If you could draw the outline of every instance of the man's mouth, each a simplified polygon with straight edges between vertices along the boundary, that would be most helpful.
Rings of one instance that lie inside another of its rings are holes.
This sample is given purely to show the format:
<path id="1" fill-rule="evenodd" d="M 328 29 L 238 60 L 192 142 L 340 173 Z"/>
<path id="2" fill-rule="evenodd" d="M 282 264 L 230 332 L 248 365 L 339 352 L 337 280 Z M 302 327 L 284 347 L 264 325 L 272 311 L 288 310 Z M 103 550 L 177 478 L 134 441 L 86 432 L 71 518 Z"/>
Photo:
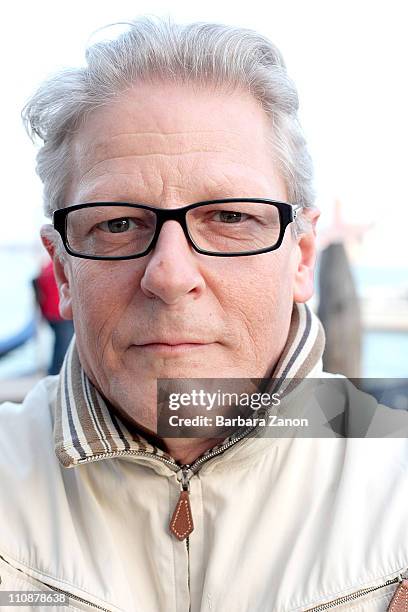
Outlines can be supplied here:
<path id="1" fill-rule="evenodd" d="M 213 345 L 213 342 L 207 342 L 179 339 L 177 340 L 170 340 L 162 341 L 156 340 L 135 345 L 139 349 L 146 352 L 169 353 L 179 353 L 197 350 Z"/>

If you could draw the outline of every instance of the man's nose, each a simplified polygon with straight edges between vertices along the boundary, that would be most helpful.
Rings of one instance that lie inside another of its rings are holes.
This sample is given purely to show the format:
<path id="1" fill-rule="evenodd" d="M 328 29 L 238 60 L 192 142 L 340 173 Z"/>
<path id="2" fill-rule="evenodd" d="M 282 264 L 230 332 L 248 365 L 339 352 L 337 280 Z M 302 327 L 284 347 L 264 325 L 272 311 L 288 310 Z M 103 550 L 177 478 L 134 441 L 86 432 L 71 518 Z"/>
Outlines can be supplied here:
<path id="1" fill-rule="evenodd" d="M 163 226 L 154 249 L 148 256 L 146 267 L 141 282 L 141 288 L 147 297 L 160 299 L 167 304 L 175 304 L 188 294 L 195 299 L 201 295 L 205 287 L 205 281 L 199 269 L 197 258 L 186 238 L 180 224 L 175 221 L 166 221 Z"/>

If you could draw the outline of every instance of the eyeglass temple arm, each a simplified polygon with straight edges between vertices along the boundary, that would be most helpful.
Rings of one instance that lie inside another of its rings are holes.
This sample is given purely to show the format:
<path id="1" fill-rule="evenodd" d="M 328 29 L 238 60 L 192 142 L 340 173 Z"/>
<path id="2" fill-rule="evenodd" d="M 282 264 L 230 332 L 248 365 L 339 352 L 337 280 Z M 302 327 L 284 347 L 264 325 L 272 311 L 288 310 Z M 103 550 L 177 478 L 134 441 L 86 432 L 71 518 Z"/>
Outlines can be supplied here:
<path id="1" fill-rule="evenodd" d="M 292 206 L 292 214 L 293 220 L 297 218 L 298 214 L 298 211 L 303 208 L 303 205 L 301 204 L 297 204 Z"/>

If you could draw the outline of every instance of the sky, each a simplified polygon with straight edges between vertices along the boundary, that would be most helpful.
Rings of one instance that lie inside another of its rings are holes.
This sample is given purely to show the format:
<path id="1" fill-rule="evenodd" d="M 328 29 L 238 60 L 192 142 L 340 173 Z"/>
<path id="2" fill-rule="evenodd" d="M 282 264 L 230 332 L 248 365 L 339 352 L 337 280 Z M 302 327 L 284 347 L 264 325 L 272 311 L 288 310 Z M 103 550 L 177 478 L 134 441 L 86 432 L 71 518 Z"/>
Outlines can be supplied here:
<path id="1" fill-rule="evenodd" d="M 41 209 L 41 186 L 35 174 L 35 149 L 23 129 L 20 117 L 21 108 L 39 83 L 52 73 L 64 67 L 82 64 L 86 45 L 99 36 L 93 32 L 107 24 L 130 20 L 140 15 L 170 16 L 179 21 L 216 21 L 256 29 L 273 40 L 283 52 L 290 74 L 298 87 L 301 105 L 300 116 L 314 161 L 316 174 L 317 204 L 322 209 L 321 226 L 329 225 L 335 199 L 341 199 L 346 220 L 351 223 L 373 223 L 372 229 L 366 233 L 358 256 L 365 265 L 408 266 L 405 212 L 408 196 L 406 187 L 408 127 L 407 115 L 408 103 L 408 38 L 406 34 L 405 0 L 384 2 L 360 0 L 277 0 L 227 3 L 214 0 L 199 3 L 183 0 L 126 0 L 59 3 L 54 1 L 22 2 L 17 0 L 1 9 L 0 30 L 1 69 L 3 80 L 1 100 L 2 134 L 1 164 L 2 176 L 2 209 L 0 227 L 0 247 L 10 243 L 35 241 L 43 219 Z"/>

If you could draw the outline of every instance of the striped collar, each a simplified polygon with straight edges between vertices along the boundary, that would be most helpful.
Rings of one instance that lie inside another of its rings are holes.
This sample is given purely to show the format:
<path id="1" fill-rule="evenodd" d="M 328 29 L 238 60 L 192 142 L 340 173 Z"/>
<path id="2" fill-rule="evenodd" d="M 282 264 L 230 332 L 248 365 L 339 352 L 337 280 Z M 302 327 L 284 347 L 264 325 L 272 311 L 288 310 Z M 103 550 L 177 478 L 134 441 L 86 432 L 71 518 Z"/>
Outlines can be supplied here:
<path id="1" fill-rule="evenodd" d="M 134 430 L 130 431 L 93 385 L 82 368 L 74 339 L 67 353 L 59 378 L 55 412 L 54 435 L 55 452 L 61 464 L 65 467 L 73 467 L 86 461 L 119 456 L 128 452 L 141 451 L 164 458 L 174 463 L 174 458 L 148 442 Z M 325 342 L 324 332 L 321 323 L 306 304 L 294 303 L 288 337 L 283 351 L 271 377 L 278 379 L 278 385 L 284 385 L 284 381 L 290 381 L 294 378 L 302 379 L 311 375 L 320 364 Z"/>

